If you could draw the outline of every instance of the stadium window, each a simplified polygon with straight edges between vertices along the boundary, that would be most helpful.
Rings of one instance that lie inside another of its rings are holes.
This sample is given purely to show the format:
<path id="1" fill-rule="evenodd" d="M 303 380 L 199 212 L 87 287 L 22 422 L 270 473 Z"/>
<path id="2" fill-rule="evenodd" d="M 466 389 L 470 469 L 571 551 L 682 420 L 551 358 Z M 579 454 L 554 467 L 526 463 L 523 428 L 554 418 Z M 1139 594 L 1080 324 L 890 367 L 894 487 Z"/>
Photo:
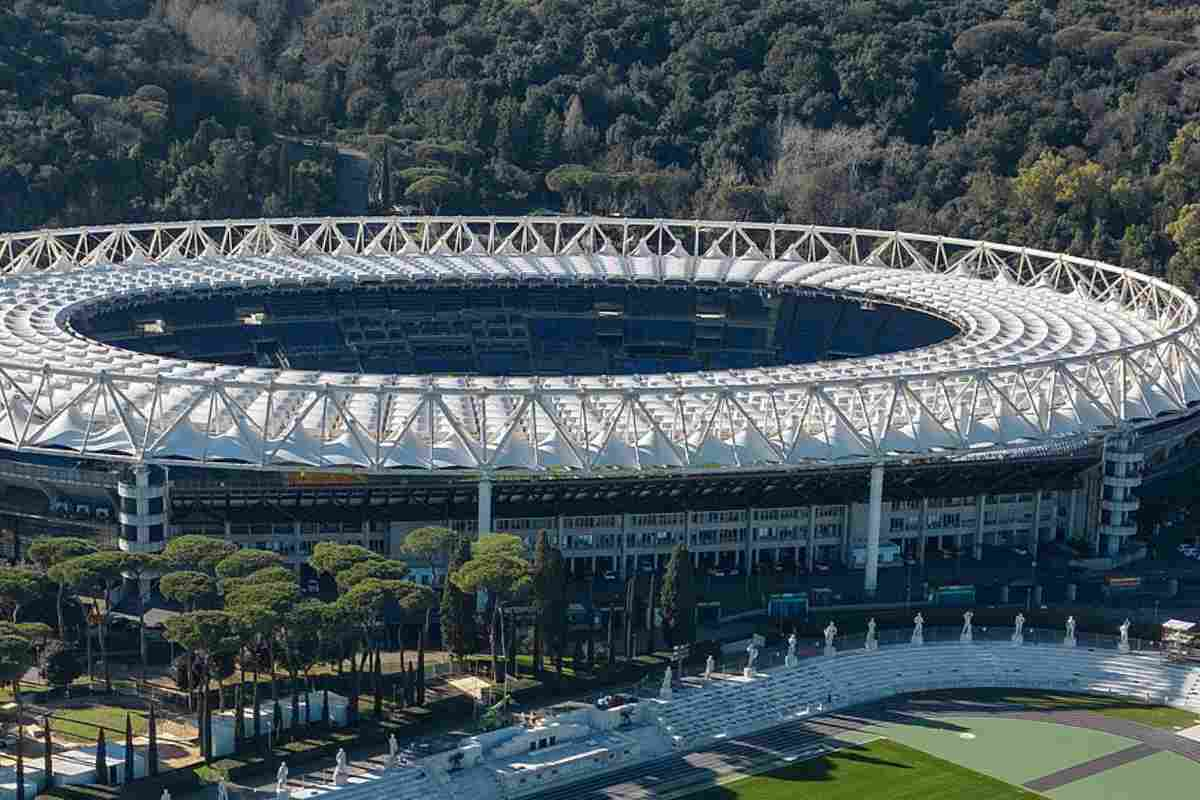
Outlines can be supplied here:
<path id="1" fill-rule="evenodd" d="M 121 500 L 121 509 L 124 514 L 137 514 L 137 502 L 136 498 L 128 497 L 123 497 Z"/>
<path id="2" fill-rule="evenodd" d="M 164 526 L 161 524 L 153 524 L 155 525 L 150 525 L 148 529 L 150 542 L 159 542 L 164 540 Z"/>
<path id="3" fill-rule="evenodd" d="M 163 513 L 163 497 L 153 497 L 148 500 L 148 506 L 147 513 L 152 515 Z"/>

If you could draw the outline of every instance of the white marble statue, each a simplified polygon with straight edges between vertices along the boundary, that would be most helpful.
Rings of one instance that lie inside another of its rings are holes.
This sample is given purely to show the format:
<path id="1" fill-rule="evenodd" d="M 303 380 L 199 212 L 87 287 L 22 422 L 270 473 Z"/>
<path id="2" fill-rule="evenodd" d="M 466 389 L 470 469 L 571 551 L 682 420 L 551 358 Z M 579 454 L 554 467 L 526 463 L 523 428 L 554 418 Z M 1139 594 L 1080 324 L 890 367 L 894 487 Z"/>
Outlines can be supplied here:
<path id="1" fill-rule="evenodd" d="M 710 680 L 715 669 L 715 658 L 710 654 L 706 659 L 704 676 L 705 680 Z"/>
<path id="2" fill-rule="evenodd" d="M 973 642 L 973 612 L 969 610 L 963 614 L 964 622 L 960 637 L 960 641 L 965 642 Z"/>
<path id="3" fill-rule="evenodd" d="M 277 800 L 282 800 L 291 796 L 287 787 L 288 779 L 288 768 L 286 762 L 281 762 L 277 772 L 276 789 L 276 794 Z"/>
<path id="4" fill-rule="evenodd" d="M 1025 620 L 1024 614 L 1019 611 L 1014 621 L 1014 632 L 1011 639 L 1013 643 L 1018 645 L 1023 643 L 1023 631 Z"/>
<path id="5" fill-rule="evenodd" d="M 756 643 L 752 642 L 747 648 L 748 658 L 748 667 L 753 668 L 757 661 L 759 654 L 759 649 Z"/>
<path id="6" fill-rule="evenodd" d="M 798 661 L 796 654 L 797 638 L 794 632 L 787 639 L 788 648 L 785 659 L 785 665 L 789 667 L 793 667 L 797 665 Z"/>
<path id="7" fill-rule="evenodd" d="M 924 621 L 923 616 L 919 611 L 914 620 L 914 628 L 911 640 L 912 644 L 920 645 L 923 644 L 923 629 Z"/>
<path id="8" fill-rule="evenodd" d="M 665 670 L 659 693 L 660 699 L 670 700 L 672 696 L 672 688 L 673 676 L 671 667 L 669 665 Z"/>
<path id="9" fill-rule="evenodd" d="M 1066 629 L 1066 635 L 1063 642 L 1065 647 L 1076 647 L 1076 622 L 1073 616 L 1069 616 L 1066 621 L 1065 625 Z"/>
<path id="10" fill-rule="evenodd" d="M 226 783 L 224 779 L 222 779 L 218 782 L 217 791 L 217 800 L 228 800 L 228 791 Z"/>
<path id="11" fill-rule="evenodd" d="M 399 748 L 398 747 L 398 743 L 394 734 L 390 734 L 388 742 L 389 748 L 389 753 L 393 759 L 397 756 Z"/>
<path id="12" fill-rule="evenodd" d="M 1119 627 L 1120 639 L 1118 645 L 1119 652 L 1129 652 L 1130 648 L 1128 638 L 1129 630 L 1131 626 L 1131 622 L 1127 617 Z"/>
<path id="13" fill-rule="evenodd" d="M 876 636 L 876 623 L 873 617 L 869 619 L 867 626 L 867 631 L 865 643 L 865 649 L 871 651 L 878 649 L 878 644 Z"/>
<path id="14" fill-rule="evenodd" d="M 830 656 L 834 655 L 836 651 L 834 643 L 838 630 L 834 622 L 832 620 L 824 630 L 825 643 L 825 655 Z"/>
<path id="15" fill-rule="evenodd" d="M 159 800 L 171 800 L 171 796 L 169 790 L 164 789 L 162 794 Z"/>
<path id="16" fill-rule="evenodd" d="M 348 782 L 347 765 L 347 758 L 344 749 L 339 748 L 336 757 L 336 762 L 333 773 L 333 783 L 337 786 L 343 786 Z"/>

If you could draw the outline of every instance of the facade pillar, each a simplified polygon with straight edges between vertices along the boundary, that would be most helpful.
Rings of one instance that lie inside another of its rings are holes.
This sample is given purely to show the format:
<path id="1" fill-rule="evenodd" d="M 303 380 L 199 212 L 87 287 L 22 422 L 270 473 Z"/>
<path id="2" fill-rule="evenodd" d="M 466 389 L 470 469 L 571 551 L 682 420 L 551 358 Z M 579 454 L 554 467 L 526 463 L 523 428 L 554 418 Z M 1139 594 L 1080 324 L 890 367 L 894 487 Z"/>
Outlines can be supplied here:
<path id="1" fill-rule="evenodd" d="M 1034 520 L 1033 523 L 1032 536 L 1030 537 L 1029 550 L 1032 560 L 1037 562 L 1040 539 L 1040 520 L 1042 504 L 1042 491 L 1036 488 L 1035 493 L 1033 516 Z"/>
<path id="2" fill-rule="evenodd" d="M 880 463 L 871 467 L 866 554 L 866 571 L 864 585 L 864 592 L 869 598 L 876 594 L 882 508 L 884 469 Z"/>
<path id="3" fill-rule="evenodd" d="M 920 539 L 918 547 L 918 557 L 920 565 L 924 567 L 926 559 L 928 528 L 928 514 L 929 502 L 927 498 L 923 498 L 921 502 L 920 521 Z"/>
<path id="4" fill-rule="evenodd" d="M 1076 510 L 1078 503 L 1078 490 L 1073 487 L 1069 495 L 1067 513 L 1067 522 L 1066 537 L 1067 541 L 1071 541 L 1074 537 L 1075 531 L 1075 524 Z"/>
<path id="5" fill-rule="evenodd" d="M 978 494 L 976 501 L 976 510 L 977 514 L 976 527 L 973 549 L 973 556 L 976 561 L 982 558 L 985 499 L 985 494 Z"/>
<path id="6" fill-rule="evenodd" d="M 492 483 L 491 476 L 483 473 L 478 484 L 478 525 L 477 536 L 491 532 L 492 522 Z"/>
<path id="7" fill-rule="evenodd" d="M 810 513 L 808 532 L 808 542 L 806 555 L 807 565 L 807 571 L 811 574 L 814 568 L 816 543 L 815 539 L 817 510 L 817 506 L 814 505 L 809 507 Z"/>

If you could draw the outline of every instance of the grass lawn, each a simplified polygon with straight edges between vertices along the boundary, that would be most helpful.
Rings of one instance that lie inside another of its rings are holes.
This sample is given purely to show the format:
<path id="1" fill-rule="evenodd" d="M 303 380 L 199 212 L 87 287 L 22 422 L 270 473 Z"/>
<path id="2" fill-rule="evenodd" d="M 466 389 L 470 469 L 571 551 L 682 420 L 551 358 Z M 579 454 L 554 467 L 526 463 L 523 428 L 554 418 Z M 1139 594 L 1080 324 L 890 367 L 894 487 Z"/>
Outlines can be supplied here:
<path id="1" fill-rule="evenodd" d="M 950 690 L 918 694 L 915 699 L 958 700 L 998 703 L 1012 703 L 1035 709 L 1060 709 L 1087 710 L 1101 715 L 1133 721 L 1152 727 L 1173 730 L 1186 728 L 1200 723 L 1200 717 L 1194 712 L 1163 706 L 1150 706 L 1124 700 L 1085 695 L 1000 689 L 991 690 L 983 689 L 968 691 Z"/>
<path id="2" fill-rule="evenodd" d="M 105 733 L 107 741 L 119 744 L 123 742 L 127 712 L 132 720 L 133 732 L 135 736 L 146 734 L 147 722 L 143 712 L 110 706 L 98 705 L 87 707 L 55 710 L 55 713 L 70 720 L 55 718 L 50 721 L 53 731 L 63 736 L 91 743 L 96 741 L 98 733 L 96 724 L 108 728 Z M 113 731 L 118 731 L 120 735 L 115 735 Z"/>
<path id="3" fill-rule="evenodd" d="M 793 764 L 778 770 L 703 791 L 694 795 L 692 800 L 793 800 L 799 796 L 809 800 L 861 800 L 865 798 L 886 797 L 890 800 L 961 800 L 1014 800 L 1040 797 L 1035 794 L 888 740 L 876 740 L 868 744 L 839 751 L 821 758 Z"/>

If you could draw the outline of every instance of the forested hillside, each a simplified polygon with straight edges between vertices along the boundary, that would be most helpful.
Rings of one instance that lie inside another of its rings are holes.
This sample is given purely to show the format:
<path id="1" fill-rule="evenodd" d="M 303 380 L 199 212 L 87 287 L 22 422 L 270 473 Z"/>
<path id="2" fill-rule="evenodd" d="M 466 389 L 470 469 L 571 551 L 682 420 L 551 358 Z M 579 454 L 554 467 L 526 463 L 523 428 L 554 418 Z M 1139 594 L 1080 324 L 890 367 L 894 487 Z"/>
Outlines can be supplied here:
<path id="1" fill-rule="evenodd" d="M 541 0 L 73 0 L 59 5 L 24 0 L 0 14 L 0 228 L 133 219 L 333 210 L 328 150 L 301 157 L 280 148 L 272 133 L 342 141 L 372 154 L 372 205 L 445 212 L 559 210 L 634 215 L 768 219 L 917 230 L 1010 240 L 1107 258 L 1189 282 L 1200 267 L 1200 6 L 1171 0 Z"/>

